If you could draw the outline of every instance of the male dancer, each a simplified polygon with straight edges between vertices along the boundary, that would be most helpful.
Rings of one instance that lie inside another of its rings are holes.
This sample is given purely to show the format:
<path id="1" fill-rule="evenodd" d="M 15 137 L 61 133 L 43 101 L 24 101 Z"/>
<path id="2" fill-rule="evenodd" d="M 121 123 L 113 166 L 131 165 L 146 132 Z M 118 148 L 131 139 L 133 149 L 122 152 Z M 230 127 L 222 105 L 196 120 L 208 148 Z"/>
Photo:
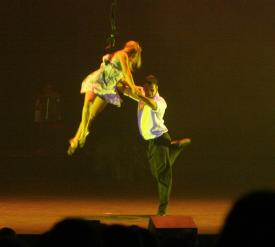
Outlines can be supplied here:
<path id="1" fill-rule="evenodd" d="M 147 76 L 144 84 L 136 94 L 131 94 L 129 90 L 125 89 L 123 93 L 138 101 L 138 125 L 140 133 L 143 138 L 147 143 L 148 146 L 147 151 L 147 156 L 150 166 L 153 175 L 156 179 L 158 187 L 159 205 L 157 214 L 162 216 L 166 214 L 172 185 L 172 165 L 185 146 L 191 143 L 191 139 L 187 138 L 176 140 L 171 140 L 170 136 L 169 136 L 167 127 L 165 126 L 163 118 L 167 105 L 164 99 L 158 94 L 158 81 L 156 77 L 152 75 Z"/>

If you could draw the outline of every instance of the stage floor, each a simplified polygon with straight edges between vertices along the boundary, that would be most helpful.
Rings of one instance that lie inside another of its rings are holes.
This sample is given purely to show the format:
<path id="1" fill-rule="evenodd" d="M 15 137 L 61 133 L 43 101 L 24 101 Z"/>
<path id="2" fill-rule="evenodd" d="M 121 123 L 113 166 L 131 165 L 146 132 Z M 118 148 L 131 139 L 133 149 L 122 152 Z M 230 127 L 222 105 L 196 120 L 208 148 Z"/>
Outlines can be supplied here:
<path id="1" fill-rule="evenodd" d="M 92 198 L 86 197 L 77 198 L 75 197 L 59 197 L 51 196 L 45 197 L 39 196 L 33 196 L 21 197 L 18 196 L 14 197 L 2 197 L 0 205 L 0 227 L 6 226 L 14 228 L 18 234 L 40 234 L 46 231 L 58 221 L 66 217 L 80 217 L 91 220 L 97 219 L 106 224 L 112 224 L 116 223 L 130 225 L 134 224 L 147 228 L 150 215 L 154 215 L 156 212 L 157 202 L 156 198 L 147 198 L 132 196 L 108 197 L 109 198 L 97 196 Z M 211 199 L 204 199 L 172 198 L 170 203 L 168 215 L 176 215 L 191 216 L 198 227 L 198 234 L 217 234 L 223 224 L 224 219 L 232 205 L 231 200 Z"/>

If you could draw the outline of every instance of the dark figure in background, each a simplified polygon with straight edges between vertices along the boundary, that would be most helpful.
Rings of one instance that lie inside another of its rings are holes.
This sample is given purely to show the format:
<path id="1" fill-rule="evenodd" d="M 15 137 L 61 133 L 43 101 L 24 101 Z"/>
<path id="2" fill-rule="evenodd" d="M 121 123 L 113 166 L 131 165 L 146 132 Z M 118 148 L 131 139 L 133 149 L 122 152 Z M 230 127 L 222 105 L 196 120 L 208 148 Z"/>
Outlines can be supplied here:
<path id="1" fill-rule="evenodd" d="M 61 96 L 60 92 L 51 84 L 49 83 L 45 85 L 44 85 L 41 91 L 38 95 L 35 102 L 35 113 L 34 120 L 36 123 L 51 122 L 57 122 L 62 120 L 61 103 Z"/>
<path id="2" fill-rule="evenodd" d="M 191 143 L 190 138 L 185 138 L 178 140 L 171 140 L 168 130 L 164 123 L 164 119 L 163 119 L 167 105 L 164 99 L 158 94 L 158 81 L 156 77 L 152 75 L 146 77 L 144 85 L 136 90 L 137 94 L 132 94 L 131 91 L 126 88 L 122 88 L 123 93 L 138 101 L 138 125 L 141 136 L 146 142 L 148 146 L 147 155 L 153 176 L 156 178 L 158 186 L 159 206 L 157 214 L 160 215 L 165 215 L 168 205 L 172 184 L 172 167 L 175 161 L 185 146 Z"/>
<path id="3" fill-rule="evenodd" d="M 38 154 L 42 154 L 57 153 L 59 148 L 57 144 L 61 143 L 58 139 L 58 137 L 61 141 L 64 125 L 63 126 L 62 101 L 62 94 L 51 84 L 49 83 L 44 85 L 41 91 L 36 98 L 35 103 L 34 124 L 35 122 L 35 139 L 34 137 L 35 152 Z"/>
<path id="4" fill-rule="evenodd" d="M 234 246 L 239 247 L 261 246 L 268 247 L 275 246 L 275 191 L 256 191 L 251 193 L 250 193 L 243 196 L 235 202 L 225 221 L 223 228 L 220 233 L 219 239 L 218 239 L 216 247 L 230 247 Z"/>

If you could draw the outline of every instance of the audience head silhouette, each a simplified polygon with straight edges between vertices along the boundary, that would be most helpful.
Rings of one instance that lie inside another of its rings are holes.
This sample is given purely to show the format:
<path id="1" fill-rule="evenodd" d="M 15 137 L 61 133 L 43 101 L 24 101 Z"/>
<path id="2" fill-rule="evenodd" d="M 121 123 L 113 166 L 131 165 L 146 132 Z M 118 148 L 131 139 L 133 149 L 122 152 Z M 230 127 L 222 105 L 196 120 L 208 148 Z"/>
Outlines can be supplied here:
<path id="1" fill-rule="evenodd" d="M 250 246 L 275 246 L 275 191 L 255 191 L 245 195 L 235 202 L 225 221 L 225 223 L 220 235 L 217 246 L 222 247 L 231 246 L 243 246 L 241 247 Z"/>
<path id="2" fill-rule="evenodd" d="M 52 226 L 54 227 L 44 234 L 42 236 L 40 240 L 39 246 L 48 247 L 62 246 L 66 247 L 71 246 L 86 247 L 90 246 L 97 247 L 99 246 L 100 238 L 100 233 L 102 225 L 98 222 L 94 221 L 89 221 L 84 219 L 78 218 L 67 218 Z"/>

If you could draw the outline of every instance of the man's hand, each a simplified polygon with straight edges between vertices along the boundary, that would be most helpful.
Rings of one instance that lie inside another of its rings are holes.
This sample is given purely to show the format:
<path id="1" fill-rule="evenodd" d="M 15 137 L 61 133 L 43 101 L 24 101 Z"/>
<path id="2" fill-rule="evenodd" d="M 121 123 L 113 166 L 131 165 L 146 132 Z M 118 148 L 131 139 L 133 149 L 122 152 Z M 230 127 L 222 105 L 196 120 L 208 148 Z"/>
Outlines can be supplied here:
<path id="1" fill-rule="evenodd" d="M 126 96 L 127 96 L 137 101 L 139 101 L 139 95 L 142 95 L 143 93 L 143 88 L 138 86 L 130 87 L 127 83 L 122 81 L 122 82 L 117 83 L 117 89 Z"/>

